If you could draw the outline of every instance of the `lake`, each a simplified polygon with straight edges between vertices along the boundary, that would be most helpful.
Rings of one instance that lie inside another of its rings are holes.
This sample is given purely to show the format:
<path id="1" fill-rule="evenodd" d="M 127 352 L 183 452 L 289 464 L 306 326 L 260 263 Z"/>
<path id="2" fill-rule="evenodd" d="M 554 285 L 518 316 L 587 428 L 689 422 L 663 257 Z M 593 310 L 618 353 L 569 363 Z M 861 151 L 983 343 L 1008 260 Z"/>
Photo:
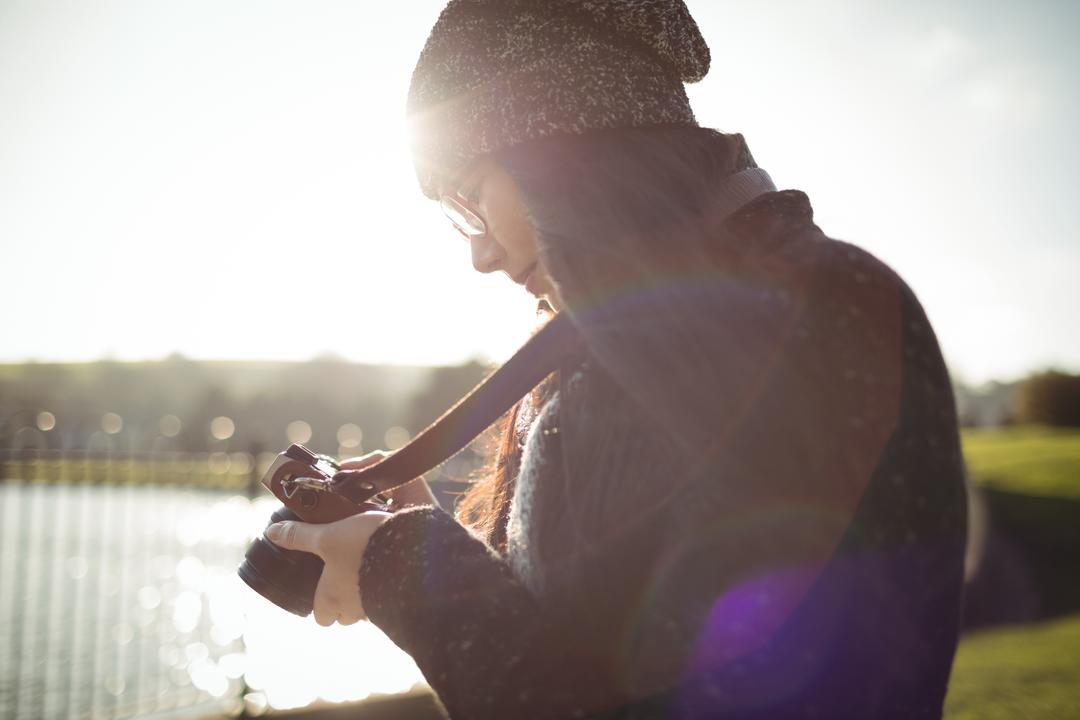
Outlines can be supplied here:
<path id="1" fill-rule="evenodd" d="M 229 491 L 171 487 L 26 483 L 8 480 L 0 483 L 0 719 L 182 717 L 248 709 L 301 707 L 319 699 L 335 702 L 361 699 L 371 694 L 404 692 L 424 681 L 413 661 L 370 623 L 322 628 L 311 618 L 294 617 L 254 593 L 235 575 L 249 541 L 260 533 L 278 501 L 269 496 L 253 501 Z"/>

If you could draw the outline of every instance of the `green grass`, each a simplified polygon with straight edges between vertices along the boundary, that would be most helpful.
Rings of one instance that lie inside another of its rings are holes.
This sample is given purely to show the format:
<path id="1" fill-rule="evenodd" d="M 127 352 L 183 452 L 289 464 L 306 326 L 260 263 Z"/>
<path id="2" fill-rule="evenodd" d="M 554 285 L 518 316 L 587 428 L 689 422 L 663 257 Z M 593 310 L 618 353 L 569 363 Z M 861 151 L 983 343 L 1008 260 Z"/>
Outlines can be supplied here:
<path id="1" fill-rule="evenodd" d="M 943 716 L 949 720 L 1022 720 L 1026 718 L 1080 718 L 1080 614 L 1036 625 L 986 631 L 968 636 L 961 642 L 954 665 Z"/>
<path id="2" fill-rule="evenodd" d="M 1074 614 L 1054 621 L 982 631 L 963 637 L 956 656 L 945 706 L 947 720 L 1022 720 L 1026 718 L 1080 718 L 1080 615 Z M 1047 506 L 1046 499 L 1080 500 L 1080 431 L 1032 426 L 997 429 L 968 429 L 962 435 L 965 458 L 973 483 L 1003 493 L 1008 503 L 997 510 L 1011 531 L 1022 533 L 1022 540 L 1034 542 L 1051 529 L 1054 504 Z M 1024 508 L 1036 505 L 1043 509 L 1030 518 Z M 1052 575 L 1059 577 L 1068 568 L 1057 568 Z"/>
<path id="3" fill-rule="evenodd" d="M 1008 492 L 1045 497 L 1061 497 L 1080 499 L 1080 429 L 1058 429 L 1033 426 L 999 429 L 967 429 L 962 434 L 964 455 L 973 481 L 977 484 Z"/>

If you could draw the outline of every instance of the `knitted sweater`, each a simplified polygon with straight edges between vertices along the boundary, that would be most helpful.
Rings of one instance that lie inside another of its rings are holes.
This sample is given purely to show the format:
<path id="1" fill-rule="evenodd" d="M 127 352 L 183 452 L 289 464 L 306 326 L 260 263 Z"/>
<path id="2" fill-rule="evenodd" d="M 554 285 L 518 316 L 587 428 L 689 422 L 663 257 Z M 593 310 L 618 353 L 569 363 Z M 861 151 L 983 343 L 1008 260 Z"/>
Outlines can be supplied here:
<path id="1" fill-rule="evenodd" d="M 784 191 L 756 199 L 728 222 L 737 245 L 716 249 L 726 272 L 713 281 L 667 288 L 614 319 L 581 318 L 589 356 L 574 372 L 565 373 L 557 393 L 538 414 L 529 431 L 509 514 L 504 553 L 433 506 L 402 510 L 377 529 L 367 547 L 359 578 L 369 618 L 413 658 L 453 718 L 939 718 L 958 634 L 966 521 L 962 466 L 952 392 L 937 341 L 915 296 L 897 275 L 866 252 L 822 235 L 802 192 Z M 600 423 L 616 442 L 593 448 L 589 431 Z M 673 311 L 689 321 L 690 338 L 664 322 Z M 615 371 L 640 360 L 642 371 Z"/>

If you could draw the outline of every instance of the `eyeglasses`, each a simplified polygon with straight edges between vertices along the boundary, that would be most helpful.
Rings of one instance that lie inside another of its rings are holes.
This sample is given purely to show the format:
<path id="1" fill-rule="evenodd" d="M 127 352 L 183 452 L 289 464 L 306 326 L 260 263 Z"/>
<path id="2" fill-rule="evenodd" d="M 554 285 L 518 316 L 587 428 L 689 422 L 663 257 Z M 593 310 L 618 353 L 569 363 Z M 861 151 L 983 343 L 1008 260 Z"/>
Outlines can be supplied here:
<path id="1" fill-rule="evenodd" d="M 443 212 L 450 220 L 459 232 L 467 239 L 484 236 L 487 232 L 486 223 L 476 210 L 468 206 L 461 198 L 447 194 L 440 197 L 440 205 Z"/>

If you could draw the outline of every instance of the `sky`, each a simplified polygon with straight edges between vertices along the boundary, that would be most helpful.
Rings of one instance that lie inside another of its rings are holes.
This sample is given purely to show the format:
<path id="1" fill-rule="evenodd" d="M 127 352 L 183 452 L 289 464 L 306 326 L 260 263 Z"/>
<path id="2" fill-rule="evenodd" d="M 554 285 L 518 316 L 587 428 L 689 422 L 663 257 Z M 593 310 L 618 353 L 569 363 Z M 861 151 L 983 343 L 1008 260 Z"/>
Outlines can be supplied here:
<path id="1" fill-rule="evenodd" d="M 407 150 L 404 108 L 410 73 L 443 2 L 221 0 L 0 0 L 0 320 L 0 362 L 158 359 L 175 352 L 197 359 L 300 360 L 330 354 L 354 361 L 435 364 L 506 359 L 533 329 L 535 301 L 502 274 L 481 275 L 472 270 L 468 251 L 433 204 L 418 192 Z M 1080 370 L 1080 282 L 1080 204 L 1073 199 L 1080 149 L 1079 43 L 1074 42 L 1080 7 L 1067 1 L 774 0 L 768 3 L 687 1 L 713 53 L 712 71 L 688 90 L 700 124 L 742 134 L 779 186 L 807 191 L 824 232 L 868 249 L 903 275 L 925 306 L 951 370 L 963 381 L 1009 380 L 1048 366 Z"/>

